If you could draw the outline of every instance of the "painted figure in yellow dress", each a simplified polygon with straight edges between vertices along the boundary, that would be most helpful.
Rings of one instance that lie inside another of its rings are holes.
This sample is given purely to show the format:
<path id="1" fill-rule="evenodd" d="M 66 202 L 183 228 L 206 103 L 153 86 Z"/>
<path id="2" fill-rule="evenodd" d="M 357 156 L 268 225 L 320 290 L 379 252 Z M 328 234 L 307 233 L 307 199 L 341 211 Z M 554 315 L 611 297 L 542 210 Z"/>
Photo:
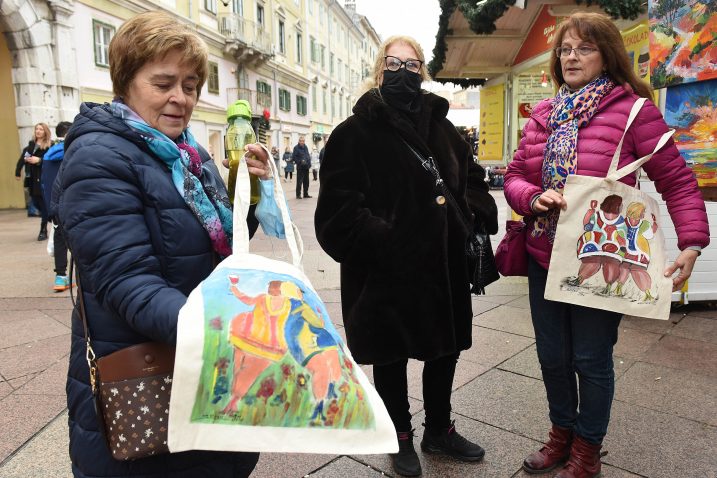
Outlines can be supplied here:
<path id="1" fill-rule="evenodd" d="M 650 241 L 653 237 L 658 227 L 654 213 L 651 221 L 644 219 L 646 207 L 643 203 L 633 202 L 627 208 L 625 221 L 627 230 L 626 247 L 615 294 L 622 295 L 622 288 L 630 275 L 637 287 L 645 294 L 643 300 L 652 300 L 653 297 L 650 290 L 652 282 L 650 275 L 647 271 L 650 260 Z"/>
<path id="2" fill-rule="evenodd" d="M 229 413 L 236 411 L 238 401 L 244 396 L 264 370 L 281 359 L 287 352 L 310 373 L 312 393 L 317 401 L 318 416 L 323 416 L 324 399 L 337 397 L 333 386 L 341 376 L 339 348 L 336 342 L 325 328 L 323 319 L 304 301 L 301 289 L 295 283 L 280 281 L 269 281 L 267 293 L 253 297 L 246 295 L 237 287 L 238 279 L 230 276 L 230 289 L 234 296 L 245 304 L 253 306 L 252 310 L 237 315 L 231 322 L 229 340 L 234 346 L 234 377 L 232 385 L 232 397 L 224 412 Z"/>

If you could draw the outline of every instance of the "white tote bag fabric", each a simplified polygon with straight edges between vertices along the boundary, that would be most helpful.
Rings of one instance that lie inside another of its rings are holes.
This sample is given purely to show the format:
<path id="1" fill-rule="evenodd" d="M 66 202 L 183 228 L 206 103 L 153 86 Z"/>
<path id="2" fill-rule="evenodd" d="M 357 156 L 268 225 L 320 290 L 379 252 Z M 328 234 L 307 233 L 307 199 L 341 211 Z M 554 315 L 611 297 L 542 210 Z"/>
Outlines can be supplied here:
<path id="1" fill-rule="evenodd" d="M 54 238 L 55 228 L 58 226 L 54 226 L 51 221 L 48 226 L 50 226 L 49 231 L 46 250 L 47 250 L 47 252 L 50 257 L 54 257 Z"/>
<path id="2" fill-rule="evenodd" d="M 268 161 L 274 176 L 274 197 L 281 211 L 292 260 L 291 264 L 250 253 L 246 217 L 249 206 L 249 179 L 246 163 L 242 160 L 239 168 L 234 206 L 233 254 L 224 260 L 190 295 L 179 315 L 176 356 L 169 415 L 168 444 L 171 452 L 194 450 L 352 454 L 394 453 L 398 451 L 396 432 L 383 403 L 332 324 L 325 306 L 301 268 L 303 245 L 297 229 L 292 225 L 275 163 Z"/>
<path id="3" fill-rule="evenodd" d="M 607 177 L 601 178 L 569 174 L 563 193 L 569 209 L 560 212 L 544 295 L 546 299 L 596 308 L 642 317 L 665 320 L 669 317 L 672 286 L 672 280 L 663 275 L 666 264 L 664 237 L 659 222 L 660 214 L 657 202 L 639 189 L 620 183 L 619 179 L 637 170 L 665 145 L 675 130 L 670 130 L 661 137 L 652 153 L 629 164 L 621 169 L 617 169 L 625 134 L 645 102 L 642 97 L 633 105 L 625 130 L 612 159 Z"/>

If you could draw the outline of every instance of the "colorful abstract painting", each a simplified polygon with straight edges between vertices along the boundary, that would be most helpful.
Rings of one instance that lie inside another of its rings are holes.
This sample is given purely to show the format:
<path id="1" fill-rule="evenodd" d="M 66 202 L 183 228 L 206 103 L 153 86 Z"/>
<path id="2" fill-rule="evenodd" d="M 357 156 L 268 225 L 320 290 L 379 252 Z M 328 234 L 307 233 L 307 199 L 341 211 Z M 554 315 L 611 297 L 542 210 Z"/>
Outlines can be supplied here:
<path id="1" fill-rule="evenodd" d="M 717 0 L 649 0 L 648 5 L 650 28 L 650 58 L 651 82 L 654 88 L 662 88 L 666 86 L 709 79 L 717 77 Z"/>
<path id="2" fill-rule="evenodd" d="M 692 168 L 700 186 L 717 186 L 717 80 L 710 80 L 676 86 L 668 88 L 666 94 L 665 119 L 669 126 L 677 131 L 674 137 L 678 148 L 688 164 Z"/>
<path id="3" fill-rule="evenodd" d="M 226 268 L 213 275 L 202 284 L 205 308 L 203 364 L 191 418 L 192 422 L 259 426 L 364 429 L 374 428 L 374 416 L 364 390 L 355 374 L 355 364 L 346 356 L 341 338 L 332 324 L 325 306 L 312 289 L 291 276 L 265 271 Z"/>

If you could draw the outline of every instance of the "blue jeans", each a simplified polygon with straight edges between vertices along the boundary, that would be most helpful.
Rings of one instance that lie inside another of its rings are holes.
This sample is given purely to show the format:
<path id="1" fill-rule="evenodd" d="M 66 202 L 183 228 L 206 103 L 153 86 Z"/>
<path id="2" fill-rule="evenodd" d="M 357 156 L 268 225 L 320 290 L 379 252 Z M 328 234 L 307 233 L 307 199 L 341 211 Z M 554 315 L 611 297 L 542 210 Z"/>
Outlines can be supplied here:
<path id="1" fill-rule="evenodd" d="M 600 444 L 606 434 L 614 392 L 613 347 L 618 337 L 618 328 L 622 314 L 543 299 L 548 272 L 530 257 L 528 269 L 529 293 L 532 319 L 536 337 L 536 344 L 549 406 L 549 416 L 552 423 L 561 427 L 572 429 L 589 443 Z"/>

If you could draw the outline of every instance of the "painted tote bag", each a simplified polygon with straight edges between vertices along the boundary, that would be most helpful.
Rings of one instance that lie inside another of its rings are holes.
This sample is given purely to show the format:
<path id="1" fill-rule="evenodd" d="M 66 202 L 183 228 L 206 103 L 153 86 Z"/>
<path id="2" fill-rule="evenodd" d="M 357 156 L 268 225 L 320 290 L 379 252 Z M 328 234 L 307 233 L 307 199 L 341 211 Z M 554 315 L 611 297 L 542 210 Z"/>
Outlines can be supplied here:
<path id="1" fill-rule="evenodd" d="M 672 286 L 672 280 L 663 276 L 666 265 L 664 238 L 659 222 L 660 214 L 657 202 L 640 190 L 621 183 L 619 179 L 637 170 L 665 144 L 675 131 L 669 131 L 661 137 L 652 153 L 629 164 L 621 169 L 617 169 L 625 134 L 645 101 L 642 97 L 633 106 L 622 138 L 614 154 L 607 176 L 601 178 L 569 174 L 564 190 L 564 196 L 569 207 L 560 213 L 548 274 L 545 295 L 546 299 L 602 309 L 642 317 L 667 320 L 669 316 Z"/>
<path id="2" fill-rule="evenodd" d="M 382 401 L 362 370 L 358 367 L 330 319 L 326 308 L 301 268 L 303 245 L 297 230 L 291 222 L 276 166 L 269 160 L 274 176 L 274 197 L 280 210 L 292 260 L 291 264 L 250 253 L 246 217 L 249 204 L 249 179 L 246 164 L 242 161 L 238 174 L 234 211 L 233 254 L 224 260 L 190 295 L 179 315 L 176 356 L 169 417 L 169 447 L 171 452 L 191 450 L 328 453 L 337 454 L 372 454 L 397 452 L 398 446 L 394 427 Z"/>

